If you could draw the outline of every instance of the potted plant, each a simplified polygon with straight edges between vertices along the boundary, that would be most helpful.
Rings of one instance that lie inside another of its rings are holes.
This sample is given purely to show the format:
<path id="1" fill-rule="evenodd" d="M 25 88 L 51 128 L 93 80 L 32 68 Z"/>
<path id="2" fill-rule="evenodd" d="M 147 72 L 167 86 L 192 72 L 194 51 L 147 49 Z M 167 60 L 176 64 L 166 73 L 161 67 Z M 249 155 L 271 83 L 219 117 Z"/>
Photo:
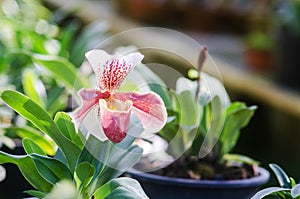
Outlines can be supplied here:
<path id="1" fill-rule="evenodd" d="M 131 112 L 135 114 L 144 130 L 149 134 L 159 131 L 164 125 L 166 121 L 166 110 L 163 102 L 159 96 L 153 92 L 145 93 L 133 92 L 118 92 L 117 90 L 127 75 L 144 57 L 139 53 L 132 53 L 125 55 L 109 55 L 105 52 L 100 50 L 94 50 L 87 53 L 87 59 L 91 64 L 97 78 L 97 89 L 83 89 L 79 92 L 82 102 L 81 106 L 75 110 L 71 118 L 67 113 L 58 112 L 53 119 L 42 107 L 28 97 L 14 90 L 6 90 L 1 93 L 1 99 L 6 104 L 53 140 L 58 147 L 53 156 L 47 155 L 43 147 L 29 138 L 21 140 L 27 155 L 15 155 L 0 151 L 0 163 L 12 163 L 18 166 L 25 178 L 35 189 L 25 191 L 30 195 L 41 198 L 147 198 L 137 181 L 127 177 L 118 178 L 121 174 L 138 161 L 142 153 L 142 148 L 132 144 L 138 134 L 132 135 L 131 131 L 136 132 L 134 127 L 129 129 Z M 134 124 L 139 122 L 133 120 Z"/>
<path id="2" fill-rule="evenodd" d="M 249 69 L 254 71 L 257 72 L 270 72 L 273 66 L 273 48 L 274 42 L 272 37 L 266 33 L 262 31 L 257 30 L 247 34 L 245 38 L 245 43 L 244 58 L 245 62 L 249 68 Z"/>
<path id="3" fill-rule="evenodd" d="M 156 136 L 151 138 L 140 140 L 137 143 L 147 152 L 142 159 L 134 168 L 128 172 L 130 176 L 138 179 L 147 194 L 153 198 L 225 198 L 238 199 L 249 198 L 257 191 L 258 187 L 268 181 L 269 174 L 265 169 L 258 167 L 258 163 L 250 158 L 245 156 L 230 153 L 238 140 L 240 134 L 240 130 L 247 125 L 254 113 L 256 106 L 247 107 L 245 103 L 239 102 L 230 102 L 228 95 L 223 86 L 218 80 L 202 72 L 201 71 L 207 54 L 206 49 L 203 49 L 199 59 L 199 66 L 196 75 L 195 81 L 185 78 L 179 78 L 176 87 L 176 91 L 172 91 L 161 81 L 157 75 L 153 73 L 146 67 L 138 69 L 145 69 L 140 72 L 147 81 L 156 83 L 149 83 L 149 87 L 161 95 L 168 110 L 168 121 L 164 128 L 159 132 L 159 137 Z M 162 144 L 156 144 L 159 139 Z"/>
<path id="4" fill-rule="evenodd" d="M 296 182 L 293 178 L 288 176 L 281 167 L 276 164 L 269 164 L 270 167 L 274 173 L 280 186 L 281 187 L 269 187 L 262 190 L 261 190 L 254 195 L 251 199 L 260 199 L 264 198 L 268 196 L 275 196 L 276 198 L 285 199 L 296 199 L 300 197 L 300 184 Z"/>

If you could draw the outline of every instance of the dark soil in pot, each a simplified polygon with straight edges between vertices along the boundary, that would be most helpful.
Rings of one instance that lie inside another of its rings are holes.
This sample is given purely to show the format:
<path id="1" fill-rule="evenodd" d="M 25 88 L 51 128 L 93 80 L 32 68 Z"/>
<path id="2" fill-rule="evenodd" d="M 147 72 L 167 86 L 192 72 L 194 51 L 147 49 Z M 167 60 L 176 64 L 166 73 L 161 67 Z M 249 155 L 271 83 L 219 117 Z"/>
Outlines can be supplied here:
<path id="1" fill-rule="evenodd" d="M 240 164 L 232 164 L 224 162 L 223 164 L 211 160 L 205 159 L 200 159 L 196 157 L 192 156 L 182 156 L 174 162 L 166 167 L 159 170 L 153 172 L 153 174 L 156 174 L 171 177 L 183 178 L 199 180 L 231 180 L 252 178 L 253 177 L 259 175 L 258 170 L 258 165 Z"/>

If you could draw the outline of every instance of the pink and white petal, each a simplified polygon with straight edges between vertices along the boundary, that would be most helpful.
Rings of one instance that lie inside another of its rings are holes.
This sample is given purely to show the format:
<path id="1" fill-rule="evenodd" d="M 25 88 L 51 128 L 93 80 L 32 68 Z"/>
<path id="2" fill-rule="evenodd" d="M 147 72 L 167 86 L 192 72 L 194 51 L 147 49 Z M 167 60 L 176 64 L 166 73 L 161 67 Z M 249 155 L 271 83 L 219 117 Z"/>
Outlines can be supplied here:
<path id="1" fill-rule="evenodd" d="M 82 121 L 86 115 L 94 106 L 98 105 L 99 99 L 107 98 L 111 95 L 110 94 L 109 92 L 102 92 L 96 89 L 81 89 L 78 93 L 81 99 L 82 103 L 82 105 L 74 111 L 73 115 L 73 119 L 75 124 L 76 129 L 78 129 Z"/>
<path id="2" fill-rule="evenodd" d="M 118 89 L 130 71 L 142 60 L 144 56 L 139 53 L 131 53 L 125 56 L 121 55 L 108 55 L 105 51 L 101 50 L 92 50 L 86 53 L 86 57 L 92 66 L 97 78 L 97 84 L 102 90 L 113 91 Z"/>
<path id="3" fill-rule="evenodd" d="M 139 62 L 141 62 L 144 57 L 141 53 L 130 53 L 130 54 L 123 56 L 124 55 L 119 55 L 114 58 L 110 63 L 109 65 L 110 79 L 109 90 L 112 91 L 119 89 L 122 83 L 127 76 L 135 67 Z"/>
<path id="4" fill-rule="evenodd" d="M 124 103 L 122 102 L 124 105 L 121 110 L 113 110 L 107 107 L 107 101 L 101 99 L 99 102 L 100 110 L 100 114 L 102 125 L 103 130 L 108 139 L 112 141 L 113 142 L 117 143 L 121 141 L 126 137 L 128 130 L 130 121 L 130 117 L 132 105 L 132 101 L 125 101 Z"/>
<path id="5" fill-rule="evenodd" d="M 114 99 L 118 99 L 122 101 L 131 100 L 133 105 L 133 109 L 132 110 L 134 114 L 138 117 L 142 124 L 144 128 L 144 131 L 147 132 L 155 133 L 159 131 L 163 128 L 166 123 L 167 119 L 167 112 L 163 101 L 160 97 L 160 96 L 153 92 L 151 92 L 144 94 L 139 93 L 135 92 L 131 92 L 125 93 L 121 92 L 117 92 L 112 95 Z"/>
<path id="6" fill-rule="evenodd" d="M 86 115 L 82 121 L 82 124 L 80 125 L 80 129 L 82 133 L 86 136 L 87 136 L 90 134 L 94 135 L 95 136 L 100 140 L 103 141 L 108 140 L 102 128 L 101 117 L 99 116 L 100 112 L 100 108 L 98 103 L 97 105 L 90 110 Z"/>
<path id="7" fill-rule="evenodd" d="M 98 85 L 101 90 L 110 90 L 105 88 L 108 87 L 108 82 L 110 81 L 110 77 L 106 75 L 106 76 L 101 75 L 105 72 L 106 68 L 106 67 L 111 60 L 113 60 L 114 56 L 109 54 L 102 50 L 96 49 L 97 50 L 92 50 L 88 51 L 85 55 L 93 70 L 96 75 L 97 81 L 97 87 Z"/>

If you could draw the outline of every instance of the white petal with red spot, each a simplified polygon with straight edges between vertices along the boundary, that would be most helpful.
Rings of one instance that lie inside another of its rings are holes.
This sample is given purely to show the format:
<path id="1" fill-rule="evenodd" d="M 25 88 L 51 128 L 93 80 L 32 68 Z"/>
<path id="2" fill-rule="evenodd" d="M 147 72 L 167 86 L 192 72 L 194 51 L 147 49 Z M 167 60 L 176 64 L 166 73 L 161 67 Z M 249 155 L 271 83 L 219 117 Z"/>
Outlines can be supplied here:
<path id="1" fill-rule="evenodd" d="M 97 84 L 101 90 L 112 91 L 117 90 L 128 74 L 144 57 L 141 53 L 131 53 L 127 55 L 108 55 L 105 51 L 101 50 L 92 50 L 86 53 L 86 57 L 93 69 L 96 75 L 97 80 Z"/>

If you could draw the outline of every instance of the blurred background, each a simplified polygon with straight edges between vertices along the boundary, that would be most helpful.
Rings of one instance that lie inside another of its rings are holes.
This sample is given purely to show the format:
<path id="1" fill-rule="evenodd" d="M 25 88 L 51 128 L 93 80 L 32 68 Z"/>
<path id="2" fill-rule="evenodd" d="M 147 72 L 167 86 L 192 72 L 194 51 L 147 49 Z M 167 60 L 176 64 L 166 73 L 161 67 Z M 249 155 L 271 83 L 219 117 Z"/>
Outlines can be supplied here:
<path id="1" fill-rule="evenodd" d="M 262 166 L 267 167 L 269 163 L 276 163 L 282 166 L 288 174 L 299 180 L 300 172 L 300 72 L 300 50 L 300 0 L 294 0 L 161 0 L 49 0 L 40 2 L 49 9 L 52 14 L 49 20 L 57 25 L 61 31 L 72 35 L 68 43 L 70 49 L 74 48 L 76 39 L 80 39 L 80 33 L 88 27 L 90 28 L 86 37 L 82 37 L 81 45 L 90 44 L 81 49 L 79 43 L 76 47 L 78 51 L 73 50 L 68 56 L 75 65 L 79 65 L 83 59 L 84 50 L 91 48 L 111 35 L 137 27 L 161 27 L 176 30 L 189 36 L 201 44 L 207 46 L 210 54 L 216 61 L 219 68 L 221 77 L 232 99 L 244 101 L 250 105 L 258 105 L 258 109 L 253 119 L 248 127 L 242 131 L 242 135 L 234 152 L 247 155 L 261 162 Z M 7 18 L 14 10 L 14 0 L 0 0 L 2 10 Z M 152 40 L 156 40 L 157 35 L 153 34 Z M 91 29 L 91 24 L 99 24 Z M 1 37 L 7 36 L 3 30 Z M 185 49 L 187 54 L 193 49 Z M 39 30 L 43 31 L 42 21 Z M 0 29 L 3 29 L 3 23 L 0 23 Z M 161 57 L 152 59 L 167 59 Z M 173 40 L 172 42 L 185 42 Z M 27 0 L 19 0 L 26 3 Z M 166 39 L 160 42 L 168 42 Z M 58 36 L 57 41 L 62 37 Z"/>

